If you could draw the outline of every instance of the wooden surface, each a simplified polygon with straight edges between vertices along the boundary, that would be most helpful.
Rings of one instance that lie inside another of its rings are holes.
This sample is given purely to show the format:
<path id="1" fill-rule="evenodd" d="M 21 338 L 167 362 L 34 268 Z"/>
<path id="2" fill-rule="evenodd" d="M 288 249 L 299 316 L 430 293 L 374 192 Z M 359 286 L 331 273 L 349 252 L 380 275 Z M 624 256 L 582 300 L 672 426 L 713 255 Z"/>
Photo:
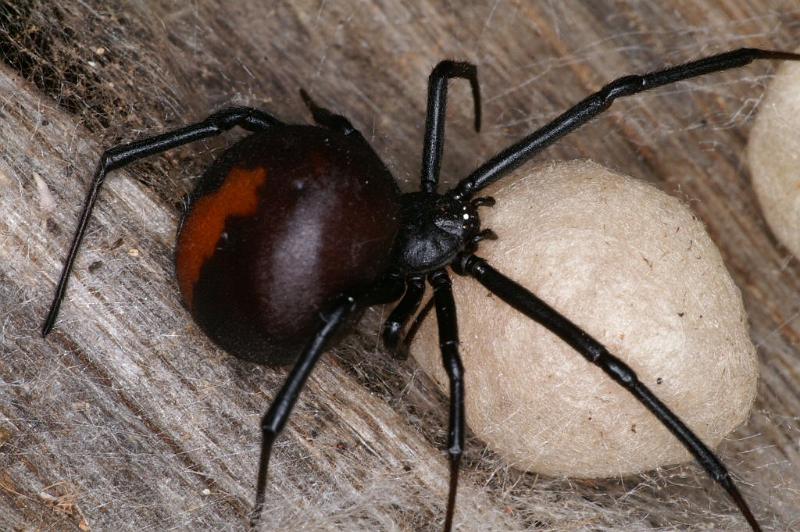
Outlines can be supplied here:
<path id="1" fill-rule="evenodd" d="M 172 249 L 181 198 L 203 166 L 234 136 L 181 149 L 117 173 L 101 196 L 56 329 L 45 341 L 39 332 L 94 164 L 104 147 L 200 119 L 212 110 L 233 103 L 259 106 L 292 123 L 309 121 L 296 90 L 303 86 L 324 104 L 348 116 L 365 134 L 406 190 L 416 185 L 428 74 L 439 58 L 452 57 L 477 63 L 484 93 L 484 132 L 471 132 L 469 93 L 462 83 L 452 86 L 443 175 L 451 183 L 489 156 L 613 78 L 741 46 L 795 49 L 800 43 L 800 11 L 794 1 L 733 0 L 722 2 L 514 2 L 510 1 L 442 2 L 264 2 L 158 1 L 109 4 L 95 0 L 56 2 L 0 2 L 0 161 L 0 529 L 243 529 L 252 500 L 259 443 L 258 420 L 286 372 L 239 362 L 209 344 L 179 304 L 172 272 Z M 744 154 L 750 124 L 774 66 L 762 63 L 616 103 L 610 112 L 539 156 L 537 160 L 587 158 L 654 183 L 687 201 L 707 225 L 743 293 L 761 363 L 762 379 L 753 416 L 719 449 L 767 530 L 800 529 L 800 265 L 769 233 L 752 192 Z M 264 529 L 437 530 L 443 519 L 447 472 L 444 452 L 447 404 L 412 362 L 391 362 L 377 340 L 382 310 L 370 311 L 358 330 L 321 362 L 275 451 Z M 638 477 L 597 482 L 550 479 L 511 470 L 473 438 L 469 442 L 455 523 L 462 530 L 745 529 L 725 495 L 694 465 L 667 468 Z"/>

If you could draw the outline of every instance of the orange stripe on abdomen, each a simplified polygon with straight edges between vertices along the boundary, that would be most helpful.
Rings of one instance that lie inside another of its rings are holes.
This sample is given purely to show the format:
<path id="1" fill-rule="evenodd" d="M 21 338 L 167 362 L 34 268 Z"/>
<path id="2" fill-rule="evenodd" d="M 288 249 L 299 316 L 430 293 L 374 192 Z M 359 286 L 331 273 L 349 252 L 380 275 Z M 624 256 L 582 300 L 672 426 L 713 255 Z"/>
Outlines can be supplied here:
<path id="1" fill-rule="evenodd" d="M 176 273 L 180 289 L 189 308 L 192 309 L 194 287 L 199 279 L 203 265 L 214 255 L 217 245 L 225 229 L 226 220 L 230 217 L 244 217 L 254 215 L 258 208 L 260 187 L 265 183 L 267 171 L 263 166 L 252 169 L 232 168 L 220 188 L 210 194 L 204 196 L 195 201 L 182 226 L 176 249 Z"/>

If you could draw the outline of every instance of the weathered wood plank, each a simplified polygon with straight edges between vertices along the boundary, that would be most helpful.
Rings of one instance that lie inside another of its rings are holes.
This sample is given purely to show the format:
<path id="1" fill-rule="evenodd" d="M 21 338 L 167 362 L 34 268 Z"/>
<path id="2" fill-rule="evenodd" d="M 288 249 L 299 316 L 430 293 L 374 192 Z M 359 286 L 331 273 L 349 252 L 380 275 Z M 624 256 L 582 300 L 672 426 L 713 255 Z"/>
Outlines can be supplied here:
<path id="1" fill-rule="evenodd" d="M 247 0 L 223 7 L 209 0 L 108 5 L 93 1 L 0 3 L 3 56 L 14 65 L 0 68 L 0 450 L 0 528 L 244 528 L 252 497 L 260 415 L 286 372 L 239 363 L 209 344 L 179 305 L 172 276 L 171 252 L 180 199 L 204 164 L 228 139 L 187 148 L 119 173 L 102 196 L 55 332 L 45 341 L 38 333 L 92 168 L 103 147 L 200 118 L 213 109 L 232 103 L 256 104 L 293 123 L 309 120 L 295 91 L 302 86 L 359 125 L 406 189 L 414 186 L 418 169 L 428 71 L 443 56 L 477 62 L 485 98 L 485 131 L 472 133 L 467 87 L 452 86 L 444 174 L 451 183 L 487 157 L 612 78 L 740 46 L 797 48 L 800 35 L 800 12 L 792 1 L 664 2 L 473 2 L 468 8 L 445 2 L 298 2 L 288 5 Z M 744 295 L 762 362 L 762 383 L 753 417 L 720 450 L 768 529 L 787 530 L 800 523 L 800 266 L 770 235 L 753 196 L 743 155 L 749 124 L 773 67 L 764 63 L 622 102 L 538 159 L 588 157 L 617 170 L 646 179 L 687 200 L 707 225 Z M 345 343 L 324 358 L 276 451 L 265 528 L 352 529 L 437 529 L 442 523 L 447 471 L 443 452 L 446 405 L 413 363 L 390 362 L 376 340 L 381 311 L 375 309 Z M 744 528 L 727 499 L 695 466 L 674 467 L 625 481 L 587 482 L 540 478 L 514 472 L 472 439 L 456 519 L 462 530 L 551 529 Z"/>

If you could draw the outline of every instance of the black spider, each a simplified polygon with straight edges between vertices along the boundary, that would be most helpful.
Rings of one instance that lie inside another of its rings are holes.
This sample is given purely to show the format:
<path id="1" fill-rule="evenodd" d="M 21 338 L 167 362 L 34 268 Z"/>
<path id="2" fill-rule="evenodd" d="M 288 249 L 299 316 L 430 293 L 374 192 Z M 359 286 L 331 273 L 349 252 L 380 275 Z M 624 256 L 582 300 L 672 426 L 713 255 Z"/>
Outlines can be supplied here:
<path id="1" fill-rule="evenodd" d="M 194 319 L 212 340 L 239 358 L 269 365 L 295 363 L 262 421 L 263 438 L 252 524 L 258 519 L 263 505 L 271 449 L 317 360 L 348 321 L 368 306 L 400 300 L 385 323 L 383 336 L 386 346 L 396 352 L 402 332 L 421 304 L 426 277 L 435 293 L 409 330 L 411 336 L 427 312 L 435 305 L 443 361 L 450 383 L 448 450 L 451 466 L 449 491 L 444 530 L 452 526 L 465 426 L 463 370 L 459 354 L 456 313 L 447 266 L 460 275 L 471 275 L 498 297 L 553 332 L 634 395 L 681 441 L 714 480 L 728 492 L 754 531 L 761 529 L 722 462 L 642 383 L 625 363 L 558 312 L 474 254 L 481 239 L 497 237 L 489 230 L 481 230 L 477 208 L 494 204 L 491 198 L 474 197 L 476 193 L 530 159 L 535 154 L 607 109 L 615 99 L 697 76 L 746 65 L 756 59 L 800 60 L 800 55 L 786 52 L 740 49 L 651 73 L 619 78 L 571 108 L 550 123 L 497 154 L 444 194 L 437 193 L 443 142 L 447 84 L 452 77 L 469 79 L 473 92 L 476 130 L 480 128 L 480 95 L 475 65 L 444 60 L 430 73 L 420 192 L 400 194 L 392 176 L 359 132 L 344 118 L 316 105 L 304 91 L 300 92 L 319 127 L 288 125 L 257 109 L 235 108 L 216 113 L 197 124 L 106 150 L 100 160 L 42 332 L 46 336 L 54 325 L 73 263 L 98 193 L 108 172 L 145 157 L 241 126 L 253 133 L 223 152 L 197 183 L 179 229 L 176 250 L 176 272 L 183 298 Z"/>

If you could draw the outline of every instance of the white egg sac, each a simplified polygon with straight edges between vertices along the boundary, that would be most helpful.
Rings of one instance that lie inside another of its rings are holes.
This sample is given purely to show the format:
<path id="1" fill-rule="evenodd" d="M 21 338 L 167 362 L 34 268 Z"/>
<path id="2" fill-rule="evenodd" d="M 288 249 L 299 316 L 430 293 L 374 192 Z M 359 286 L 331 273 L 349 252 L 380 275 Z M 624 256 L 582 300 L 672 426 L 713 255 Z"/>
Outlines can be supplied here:
<path id="1" fill-rule="evenodd" d="M 500 240 L 482 242 L 477 254 L 503 273 L 532 291 L 607 347 L 636 371 L 640 379 L 708 445 L 714 448 L 721 439 L 746 420 L 756 394 L 758 367 L 740 294 L 701 222 L 678 200 L 645 183 L 615 173 L 588 161 L 553 164 L 518 175 L 489 193 L 498 201 L 494 208 L 481 208 L 482 227 L 495 230 Z M 465 373 L 466 412 L 469 428 L 514 467 L 548 474 L 590 478 L 630 474 L 688 460 L 691 456 L 668 430 L 628 392 L 550 332 L 508 306 L 473 279 L 452 274 Z M 438 346 L 435 312 L 430 314 L 411 347 L 411 354 L 446 394 L 448 388 Z"/>

